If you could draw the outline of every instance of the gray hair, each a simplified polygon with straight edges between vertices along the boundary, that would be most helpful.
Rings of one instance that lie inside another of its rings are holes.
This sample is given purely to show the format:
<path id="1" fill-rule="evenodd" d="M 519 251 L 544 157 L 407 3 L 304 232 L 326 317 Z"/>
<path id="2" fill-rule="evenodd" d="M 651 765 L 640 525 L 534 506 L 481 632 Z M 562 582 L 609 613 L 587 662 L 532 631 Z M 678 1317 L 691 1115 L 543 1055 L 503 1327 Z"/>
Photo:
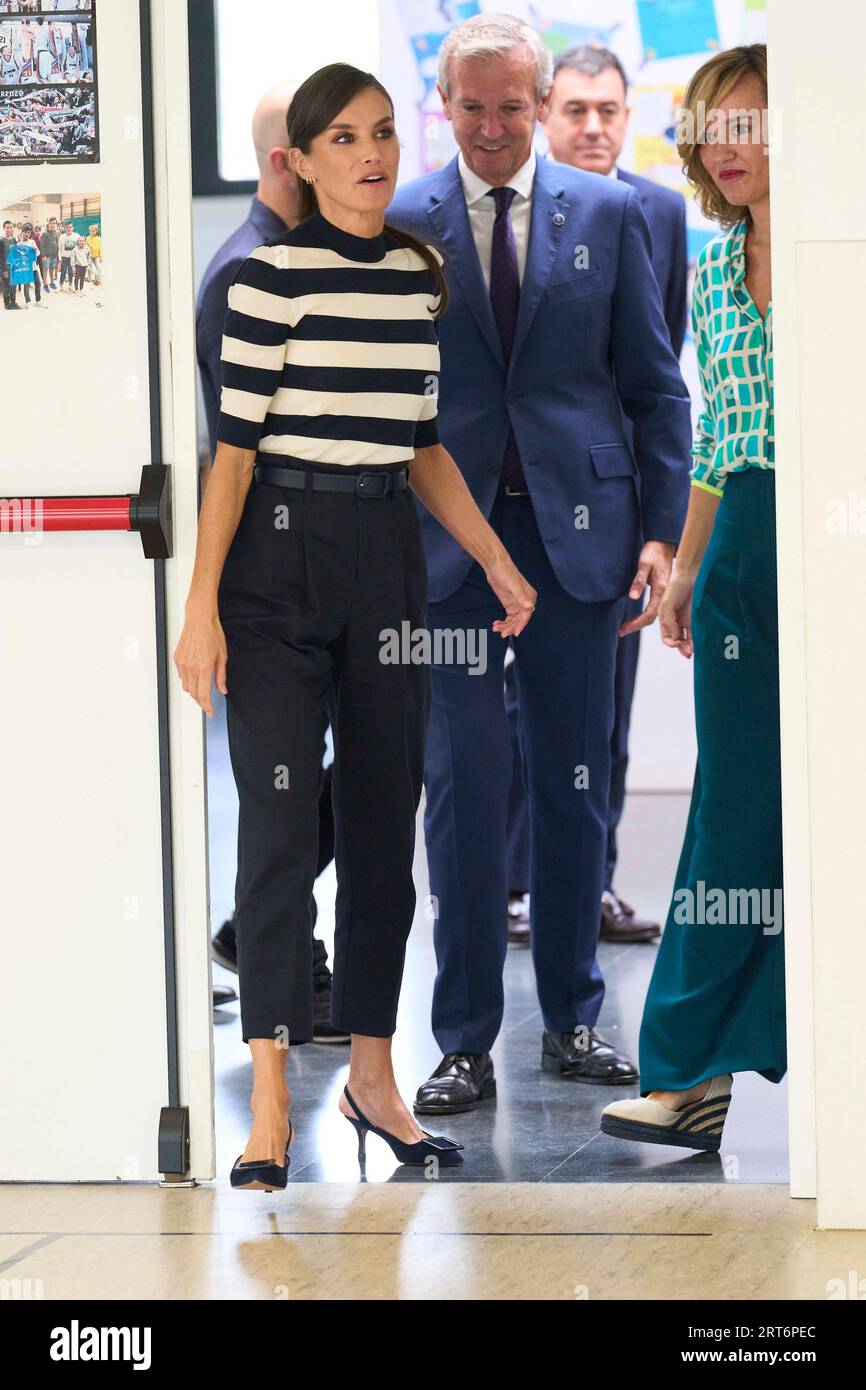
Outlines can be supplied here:
<path id="1" fill-rule="evenodd" d="M 515 16 L 504 14 L 480 14 L 472 17 L 453 29 L 445 38 L 440 46 L 438 73 L 439 85 L 446 96 L 450 98 L 450 69 L 452 60 L 460 60 L 468 58 L 487 59 L 505 56 L 518 48 L 527 48 L 535 62 L 536 72 L 536 97 L 539 101 L 547 95 L 552 85 L 553 75 L 553 62 L 551 52 L 546 48 L 536 30 Z"/>
<path id="2" fill-rule="evenodd" d="M 628 92 L 628 80 L 623 66 L 618 56 L 610 50 L 600 45 L 586 44 L 573 47 L 558 55 L 554 67 L 554 76 L 561 70 L 573 70 L 585 75 L 594 77 L 607 70 L 614 70 L 618 72 L 623 82 L 624 90 Z"/>

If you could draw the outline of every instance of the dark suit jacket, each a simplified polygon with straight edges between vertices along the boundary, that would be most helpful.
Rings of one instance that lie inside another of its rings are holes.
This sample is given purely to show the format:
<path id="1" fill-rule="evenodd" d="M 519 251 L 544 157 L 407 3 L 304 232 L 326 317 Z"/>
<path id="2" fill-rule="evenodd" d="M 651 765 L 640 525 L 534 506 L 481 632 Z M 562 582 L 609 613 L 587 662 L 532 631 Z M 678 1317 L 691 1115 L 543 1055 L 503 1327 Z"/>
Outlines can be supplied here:
<path id="1" fill-rule="evenodd" d="M 254 195 L 247 219 L 216 252 L 203 275 L 196 303 L 196 350 L 201 379 L 211 456 L 215 455 L 222 382 L 221 347 L 227 308 L 228 290 L 242 264 L 254 249 L 269 239 L 285 232 L 286 225 L 281 218 Z"/>
<path id="2" fill-rule="evenodd" d="M 688 318 L 687 283 L 686 204 L 682 195 L 639 176 L 618 168 L 618 179 L 636 189 L 650 230 L 653 245 L 652 264 L 658 282 L 672 345 L 677 357 L 681 354 Z"/>

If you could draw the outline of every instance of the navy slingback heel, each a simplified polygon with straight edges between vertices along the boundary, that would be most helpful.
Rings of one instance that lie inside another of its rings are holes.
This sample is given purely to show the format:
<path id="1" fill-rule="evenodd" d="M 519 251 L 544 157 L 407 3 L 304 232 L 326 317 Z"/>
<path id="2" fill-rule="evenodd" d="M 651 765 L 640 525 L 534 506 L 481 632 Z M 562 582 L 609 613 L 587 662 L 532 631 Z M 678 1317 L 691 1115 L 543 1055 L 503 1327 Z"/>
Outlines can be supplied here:
<path id="1" fill-rule="evenodd" d="M 284 1164 L 280 1164 L 273 1160 L 249 1160 L 241 1163 L 239 1155 L 230 1173 L 230 1182 L 233 1187 L 254 1190 L 272 1191 L 276 1189 L 284 1189 L 287 1184 L 287 1175 L 290 1161 L 289 1150 L 293 1135 L 293 1129 L 290 1121 Z"/>
<path id="2" fill-rule="evenodd" d="M 444 1136 L 433 1136 L 424 1131 L 425 1138 L 411 1145 L 373 1124 L 365 1117 L 346 1086 L 344 1090 L 345 1098 L 355 1112 L 355 1116 L 345 1116 L 355 1129 L 358 1136 L 358 1155 L 360 1166 L 364 1166 L 366 1159 L 365 1145 L 367 1132 L 372 1132 L 384 1140 L 401 1163 L 411 1166 L 424 1166 L 430 1158 L 435 1158 L 442 1167 L 457 1166 L 464 1162 L 460 1151 L 464 1146 Z"/>

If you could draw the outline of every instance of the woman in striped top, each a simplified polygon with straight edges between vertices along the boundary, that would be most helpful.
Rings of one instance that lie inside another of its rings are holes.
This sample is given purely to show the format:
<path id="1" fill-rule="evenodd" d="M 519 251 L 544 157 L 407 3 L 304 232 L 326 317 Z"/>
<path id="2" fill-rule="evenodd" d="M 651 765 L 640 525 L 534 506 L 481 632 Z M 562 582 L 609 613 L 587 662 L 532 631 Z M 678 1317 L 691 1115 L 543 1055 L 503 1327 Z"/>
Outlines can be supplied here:
<path id="1" fill-rule="evenodd" d="M 726 231 L 707 245 L 698 259 L 693 300 L 693 324 L 704 402 L 694 442 L 691 499 L 673 576 L 659 610 L 663 641 L 695 660 L 694 681 L 698 759 L 689 817 L 672 901 L 646 1001 L 640 1036 L 641 1098 L 612 1104 L 603 1111 L 602 1129 L 621 1138 L 718 1151 L 735 1072 L 755 1071 L 776 1084 L 786 1071 L 782 874 L 782 843 L 775 526 L 769 163 L 766 146 L 767 48 L 755 45 L 715 55 L 694 75 L 683 104 L 695 124 L 695 136 L 679 149 L 704 212 L 721 222 Z"/>
<path id="2" fill-rule="evenodd" d="M 406 942 L 415 907 L 412 865 L 429 699 L 429 672 L 414 639 L 425 636 L 426 568 L 413 492 L 480 564 L 506 613 L 492 625 L 502 638 L 522 632 L 537 598 L 475 505 L 452 458 L 437 441 L 436 399 L 439 358 L 435 318 L 445 308 L 447 289 L 438 252 L 383 220 L 395 187 L 399 156 L 391 100 L 374 76 L 336 63 L 314 74 L 298 89 L 287 114 L 288 143 L 301 198 L 299 226 L 257 248 L 242 265 L 230 289 L 222 350 L 223 382 L 216 455 L 201 514 L 195 567 L 176 662 L 185 689 L 211 715 L 210 680 L 226 694 L 229 743 L 240 806 L 236 913 L 242 1033 L 254 1059 L 253 1125 L 248 1146 L 231 1173 L 233 1186 L 285 1186 L 292 1132 L 285 1072 L 288 1043 L 312 1037 L 310 902 L 316 863 L 320 753 L 328 719 L 333 729 L 337 892 L 332 1024 L 353 1036 L 349 1085 L 338 1103 L 363 1140 L 369 1128 L 382 1135 L 403 1163 L 460 1163 L 459 1145 L 421 1130 L 398 1094 L 390 1059 Z"/>

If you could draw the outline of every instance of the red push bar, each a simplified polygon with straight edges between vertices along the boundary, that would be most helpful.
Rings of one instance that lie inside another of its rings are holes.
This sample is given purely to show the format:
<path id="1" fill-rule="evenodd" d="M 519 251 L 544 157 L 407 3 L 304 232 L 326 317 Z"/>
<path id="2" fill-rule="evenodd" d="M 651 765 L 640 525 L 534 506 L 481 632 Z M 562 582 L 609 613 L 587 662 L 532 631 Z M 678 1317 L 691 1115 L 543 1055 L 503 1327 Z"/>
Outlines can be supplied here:
<path id="1" fill-rule="evenodd" d="M 132 497 L 128 495 L 121 496 L 57 498 L 23 499 L 41 519 L 39 529 L 47 531 L 94 530 L 131 530 L 130 514 Z"/>
<path id="2" fill-rule="evenodd" d="M 169 466 L 154 464 L 143 466 L 139 494 L 90 497 L 85 496 L 0 499 L 0 532 L 99 531 L 139 531 L 146 558 L 169 558 L 172 553 L 171 479 Z"/>

